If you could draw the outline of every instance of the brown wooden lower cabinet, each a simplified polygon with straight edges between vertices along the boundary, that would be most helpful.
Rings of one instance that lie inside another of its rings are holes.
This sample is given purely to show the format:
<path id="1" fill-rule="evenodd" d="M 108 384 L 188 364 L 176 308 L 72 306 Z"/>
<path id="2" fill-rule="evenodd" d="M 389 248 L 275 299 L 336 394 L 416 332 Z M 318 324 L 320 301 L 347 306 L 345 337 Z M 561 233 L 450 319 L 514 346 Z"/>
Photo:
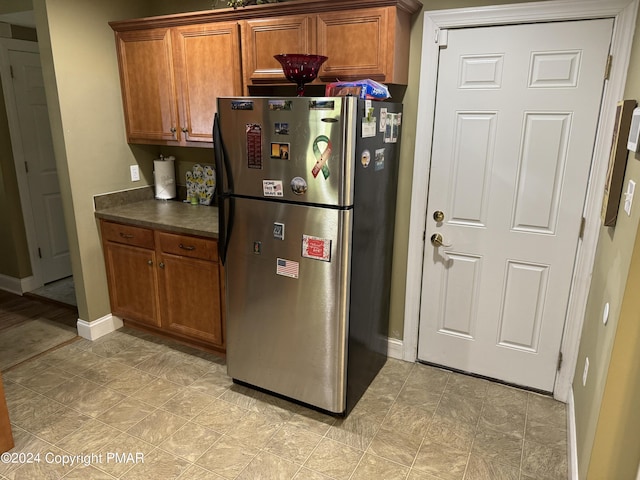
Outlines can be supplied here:
<path id="1" fill-rule="evenodd" d="M 217 243 L 215 239 L 172 233 L 101 220 L 101 231 L 112 313 L 122 318 L 126 324 L 170 337 L 205 349 L 224 352 L 225 348 L 224 325 L 224 289 L 223 272 L 218 260 Z"/>
<path id="2" fill-rule="evenodd" d="M 1 376 L 0 377 L 0 454 L 10 450 L 14 447 L 14 443 L 12 433 L 8 411 L 5 396 L 3 384 Z"/>

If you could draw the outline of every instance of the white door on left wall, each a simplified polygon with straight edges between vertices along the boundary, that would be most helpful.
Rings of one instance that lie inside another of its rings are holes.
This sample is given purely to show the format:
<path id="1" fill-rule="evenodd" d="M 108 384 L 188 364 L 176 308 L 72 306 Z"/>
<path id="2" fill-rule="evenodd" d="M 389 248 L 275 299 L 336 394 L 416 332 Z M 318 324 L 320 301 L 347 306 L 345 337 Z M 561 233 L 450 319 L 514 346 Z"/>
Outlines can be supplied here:
<path id="1" fill-rule="evenodd" d="M 20 147 L 23 154 L 28 183 L 28 194 L 34 226 L 36 244 L 29 247 L 37 250 L 35 257 L 39 263 L 42 283 L 48 283 L 71 275 L 71 264 L 58 175 L 55 160 L 39 53 L 9 49 L 9 59 L 11 66 L 13 91 L 17 121 L 19 127 Z"/>

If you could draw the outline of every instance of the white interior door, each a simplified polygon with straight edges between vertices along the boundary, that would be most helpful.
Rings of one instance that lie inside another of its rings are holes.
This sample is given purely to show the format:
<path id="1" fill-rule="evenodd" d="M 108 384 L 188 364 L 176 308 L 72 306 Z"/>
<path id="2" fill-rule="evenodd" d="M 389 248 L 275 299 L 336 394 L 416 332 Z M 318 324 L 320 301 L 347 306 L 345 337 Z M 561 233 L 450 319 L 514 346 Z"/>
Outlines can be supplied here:
<path id="1" fill-rule="evenodd" d="M 29 189 L 29 194 L 35 229 L 38 253 L 43 284 L 71 275 L 71 264 L 58 177 L 54 155 L 44 87 L 44 82 L 38 53 L 9 49 L 9 58 L 13 74 L 13 89 L 21 140 L 21 146 L 24 157 Z"/>
<path id="2" fill-rule="evenodd" d="M 538 389 L 552 391 L 564 324 L 604 81 L 604 75 L 613 27 L 612 19 L 487 27 L 449 30 L 447 47 L 440 50 L 431 171 L 429 185 L 418 359 Z M 442 235 L 444 246 L 432 245 L 428 239 L 435 234 Z M 442 212 L 445 218 L 438 222 L 436 212 Z"/>

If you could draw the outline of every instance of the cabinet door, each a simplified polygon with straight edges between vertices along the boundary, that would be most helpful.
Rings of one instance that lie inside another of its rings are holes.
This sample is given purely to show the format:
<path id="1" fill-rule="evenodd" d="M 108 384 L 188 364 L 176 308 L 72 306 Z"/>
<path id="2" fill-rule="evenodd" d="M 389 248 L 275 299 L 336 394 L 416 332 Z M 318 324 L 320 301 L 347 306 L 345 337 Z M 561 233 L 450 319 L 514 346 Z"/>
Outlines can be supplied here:
<path id="1" fill-rule="evenodd" d="M 218 263 L 206 260 L 163 253 L 160 257 L 159 283 L 160 287 L 160 297 L 162 308 L 162 322 L 164 330 L 202 341 L 220 347 L 224 345 L 222 330 L 222 308 L 220 298 L 220 280 Z"/>
<path id="2" fill-rule="evenodd" d="M 156 256 L 154 250 L 108 241 L 104 241 L 104 251 L 112 313 L 125 319 L 154 326 L 160 326 L 157 301 L 156 262 Z"/>
<path id="3" fill-rule="evenodd" d="M 393 81 L 388 76 L 393 62 L 394 26 L 390 20 L 393 7 L 384 7 L 342 11 L 333 13 L 322 13 L 317 15 L 317 30 L 318 54 L 329 57 L 320 70 L 319 77 L 322 81 L 330 82 L 338 80 L 350 80 L 368 78 L 379 81 Z"/>
<path id="4" fill-rule="evenodd" d="M 242 87 L 238 25 L 236 22 L 224 22 L 173 28 L 174 52 L 174 68 L 176 79 L 176 87 L 180 117 L 180 127 L 184 140 L 191 142 L 212 142 L 212 129 L 213 117 L 216 110 L 216 101 L 218 96 L 237 96 L 242 94 Z"/>
<path id="5" fill-rule="evenodd" d="M 177 111 L 171 57 L 171 36 L 167 28 L 118 32 L 116 35 L 124 110 L 128 143 L 151 143 L 159 141 L 175 141 L 177 137 Z"/>
<path id="6" fill-rule="evenodd" d="M 242 35 L 244 84 L 249 85 L 264 83 L 284 83 L 288 82 L 279 63 L 273 55 L 284 53 L 316 53 L 314 17 L 303 15 L 291 15 L 291 16 L 242 21 L 241 25 Z"/>

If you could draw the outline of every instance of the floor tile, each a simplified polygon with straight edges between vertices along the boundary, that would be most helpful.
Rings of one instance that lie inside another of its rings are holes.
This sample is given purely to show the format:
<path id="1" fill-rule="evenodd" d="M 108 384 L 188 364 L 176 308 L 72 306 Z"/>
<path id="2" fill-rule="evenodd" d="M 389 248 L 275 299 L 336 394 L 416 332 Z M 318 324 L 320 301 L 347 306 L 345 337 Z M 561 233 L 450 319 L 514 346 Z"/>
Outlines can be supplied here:
<path id="1" fill-rule="evenodd" d="M 330 439 L 324 438 L 320 443 L 305 463 L 304 466 L 308 468 L 319 472 L 338 480 L 348 479 L 355 469 L 364 453 L 359 450 Z"/>
<path id="2" fill-rule="evenodd" d="M 196 465 L 192 465 L 180 476 L 180 480 L 221 480 L 225 478 L 215 473 L 209 471 L 201 467 Z"/>
<path id="3" fill-rule="evenodd" d="M 99 415 L 123 400 L 125 396 L 115 391 L 103 386 L 99 386 L 78 398 L 71 406 L 76 410 L 83 414 L 95 417 Z"/>
<path id="4" fill-rule="evenodd" d="M 467 423 L 473 425 L 477 425 L 482 410 L 483 400 L 476 398 L 463 396 L 451 393 L 444 393 L 434 415 L 434 420 L 440 418 L 451 421 L 462 423 Z"/>
<path id="5" fill-rule="evenodd" d="M 528 395 L 527 420 L 536 422 L 542 424 L 552 425 L 558 428 L 566 429 L 566 405 L 551 398 L 532 393 Z"/>
<path id="6" fill-rule="evenodd" d="M 156 407 L 150 405 L 132 398 L 126 398 L 120 402 L 96 417 L 99 420 L 120 430 L 126 430 L 134 425 L 156 410 Z"/>
<path id="7" fill-rule="evenodd" d="M 267 480 L 278 479 L 285 480 L 292 479 L 301 467 L 283 458 L 267 452 L 260 452 L 235 479 L 240 480 Z"/>
<path id="8" fill-rule="evenodd" d="M 162 410 L 156 410 L 136 424 L 129 428 L 127 432 L 134 436 L 154 445 L 158 445 L 182 427 L 186 423 L 186 419 L 177 416 Z"/>
<path id="9" fill-rule="evenodd" d="M 154 378 L 153 380 L 142 387 L 131 395 L 133 398 L 155 406 L 160 407 L 182 390 L 181 386 L 160 378 Z"/>
<path id="10" fill-rule="evenodd" d="M 121 433 L 109 439 L 101 448 L 97 453 L 100 455 L 101 461 L 93 465 L 102 471 L 110 474 L 115 477 L 119 477 L 123 475 L 131 469 L 139 459 L 150 461 L 148 456 L 156 447 L 143 441 L 126 433 Z"/>
<path id="11" fill-rule="evenodd" d="M 409 467 L 397 464 L 387 459 L 366 453 L 363 457 L 350 478 L 353 480 L 404 480 L 409 472 Z"/>
<path id="12" fill-rule="evenodd" d="M 161 407 L 161 408 L 174 414 L 188 419 L 192 418 L 207 408 L 214 400 L 211 396 L 191 390 L 185 389 L 181 389 L 177 394 L 172 397 L 165 403 Z"/>
<path id="13" fill-rule="evenodd" d="M 519 480 L 520 476 L 520 469 L 511 465 L 505 465 L 494 459 L 491 459 L 472 453 L 469 462 L 464 478 L 464 480 Z"/>
<path id="14" fill-rule="evenodd" d="M 487 380 L 459 374 L 451 374 L 444 391 L 445 393 L 450 393 L 467 397 L 480 399 L 484 399 L 489 383 Z"/>
<path id="15" fill-rule="evenodd" d="M 226 433 L 243 419 L 248 413 L 246 410 L 232 404 L 219 400 L 214 400 L 205 411 L 202 412 L 192 419 L 193 422 L 212 429 L 220 433 Z"/>
<path id="16" fill-rule="evenodd" d="M 408 467 L 412 465 L 419 448 L 422 442 L 422 437 L 418 437 L 407 433 L 401 430 L 387 428 L 384 424 L 378 431 L 368 448 L 367 452 Z"/>
<path id="17" fill-rule="evenodd" d="M 566 449 L 559 449 L 536 443 L 531 441 L 525 440 L 522 462 L 522 470 L 523 474 L 530 476 L 539 480 L 563 480 L 567 478 L 567 458 Z"/>
<path id="18" fill-rule="evenodd" d="M 489 430 L 479 431 L 473 443 L 472 453 L 487 460 L 498 461 L 519 468 L 522 457 L 523 445 L 523 440 L 519 437 Z"/>
<path id="19" fill-rule="evenodd" d="M 82 397 L 97 389 L 100 385 L 85 378 L 78 376 L 74 376 L 58 386 L 45 392 L 45 396 L 66 405 L 71 405 L 78 401 Z"/>
<path id="20" fill-rule="evenodd" d="M 476 426 L 470 423 L 461 422 L 444 417 L 437 417 L 431 422 L 426 437 L 430 440 L 437 443 L 448 446 L 459 451 L 470 451 L 476 435 Z"/>
<path id="21" fill-rule="evenodd" d="M 200 425 L 191 422 L 187 423 L 161 443 L 159 447 L 163 450 L 180 457 L 190 462 L 194 462 L 220 438 L 221 434 Z"/>
<path id="22" fill-rule="evenodd" d="M 297 464 L 302 465 L 308 458 L 318 444 L 322 440 L 321 436 L 311 432 L 304 428 L 291 425 L 285 425 L 271 437 L 264 448 L 264 450 L 289 460 Z"/>
<path id="23" fill-rule="evenodd" d="M 445 480 L 462 480 L 469 457 L 469 452 L 465 450 L 457 450 L 445 445 L 425 440 L 422 445 L 416 457 L 413 468 Z"/>
<path id="24" fill-rule="evenodd" d="M 488 429 L 518 436 L 522 439 L 524 436 L 526 415 L 524 409 L 509 405 L 503 406 L 493 404 L 489 400 L 485 401 L 478 426 L 482 430 Z"/>
<path id="25" fill-rule="evenodd" d="M 187 461 L 169 454 L 163 451 L 156 449 L 144 457 L 144 462 L 136 464 L 129 470 L 126 473 L 127 480 L 169 480 L 176 479 L 187 470 L 190 465 Z"/>
<path id="26" fill-rule="evenodd" d="M 265 416 L 255 412 L 247 412 L 237 424 L 232 429 L 228 430 L 226 434 L 240 441 L 240 442 L 255 448 L 263 448 L 269 441 L 274 434 L 281 428 L 282 424 L 273 423 Z"/>
<path id="27" fill-rule="evenodd" d="M 259 450 L 248 446 L 230 437 L 223 436 L 194 463 L 221 476 L 228 479 L 235 479 L 253 459 L 259 452 Z"/>

